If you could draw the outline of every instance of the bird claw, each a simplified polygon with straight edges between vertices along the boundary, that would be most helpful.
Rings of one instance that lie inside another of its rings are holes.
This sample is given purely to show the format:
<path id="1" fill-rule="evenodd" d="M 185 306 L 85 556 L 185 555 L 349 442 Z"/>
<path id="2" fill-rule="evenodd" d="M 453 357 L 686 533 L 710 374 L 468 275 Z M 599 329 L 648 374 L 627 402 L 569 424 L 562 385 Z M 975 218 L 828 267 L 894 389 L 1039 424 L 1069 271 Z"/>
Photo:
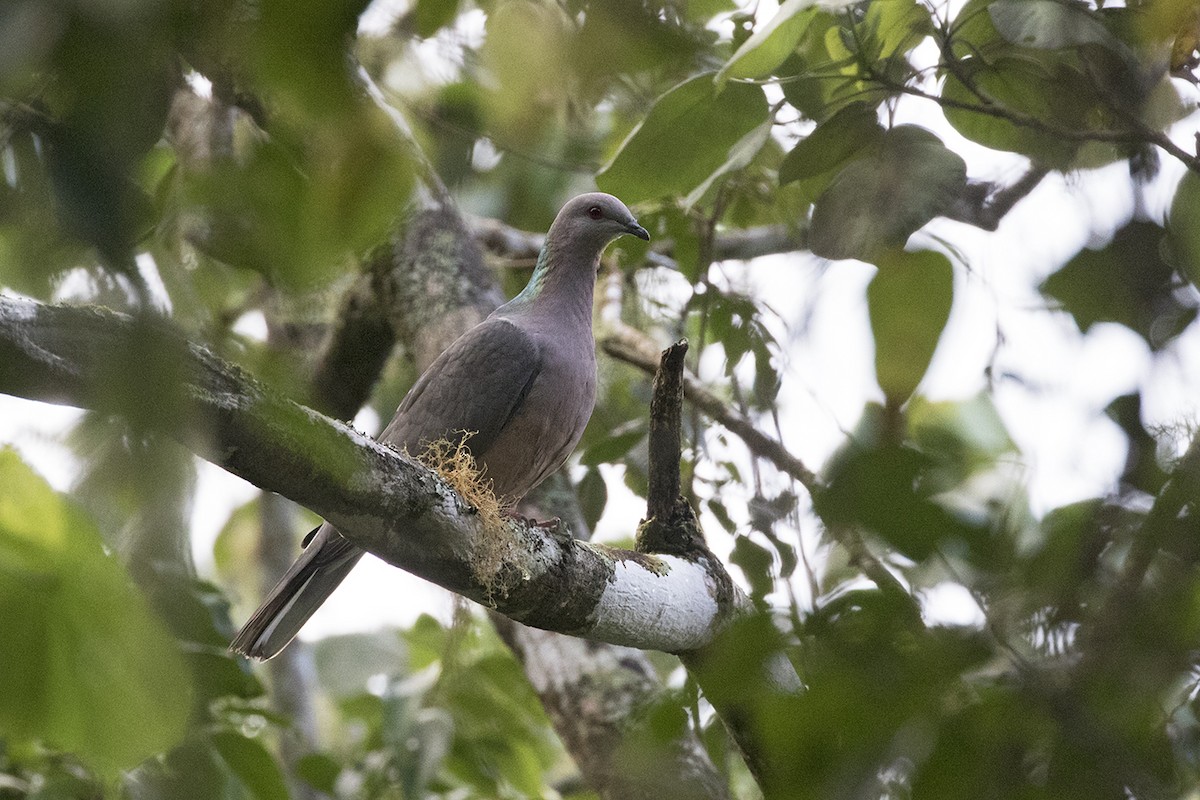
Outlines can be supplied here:
<path id="1" fill-rule="evenodd" d="M 518 522 L 553 533 L 560 531 L 562 528 L 562 522 L 560 518 L 554 517 L 547 520 L 537 520 L 509 510 L 506 515 Z"/>

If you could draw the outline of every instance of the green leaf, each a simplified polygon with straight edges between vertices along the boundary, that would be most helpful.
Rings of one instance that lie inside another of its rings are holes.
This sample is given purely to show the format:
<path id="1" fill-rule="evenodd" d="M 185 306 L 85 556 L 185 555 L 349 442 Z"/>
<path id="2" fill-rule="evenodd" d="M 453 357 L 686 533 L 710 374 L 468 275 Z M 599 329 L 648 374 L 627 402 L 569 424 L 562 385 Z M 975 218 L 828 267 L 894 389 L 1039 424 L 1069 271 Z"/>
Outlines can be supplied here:
<path id="1" fill-rule="evenodd" d="M 804 196 L 814 199 L 820 196 L 844 164 L 868 148 L 877 147 L 884 139 L 884 130 L 878 119 L 878 113 L 874 107 L 864 103 L 852 103 L 821 124 L 810 134 L 799 142 L 784 158 L 779 167 L 778 177 L 780 186 L 802 180 Z"/>
<path id="2" fill-rule="evenodd" d="M 731 82 L 720 91 L 714 86 L 710 72 L 688 80 L 671 89 L 657 100 L 645 118 L 627 137 L 613 158 L 596 177 L 598 188 L 621 197 L 628 204 L 666 197 L 684 195 L 700 186 L 729 162 L 743 155 L 745 137 L 769 119 L 767 101 L 760 86 Z"/>
<path id="3" fill-rule="evenodd" d="M 1196 317 L 1196 300 L 1173 291 L 1174 269 L 1162 256 L 1163 229 L 1153 223 L 1133 222 L 1118 231 L 1111 242 L 1101 249 L 1086 249 L 1045 280 L 1040 288 L 1043 293 L 1059 301 L 1075 320 L 1081 331 L 1086 332 L 1097 322 L 1114 322 L 1124 325 L 1140 335 L 1153 350 L 1159 350 L 1175 337 Z M 1173 230 L 1181 231 L 1184 236 L 1194 235 L 1185 226 L 1173 225 Z"/>
<path id="4" fill-rule="evenodd" d="M 596 525 L 603 514 L 607 501 L 607 489 L 605 481 L 596 468 L 589 468 L 577 486 L 576 490 L 584 520 L 590 530 L 594 530 Z"/>
<path id="5" fill-rule="evenodd" d="M 334 795 L 336 782 L 341 770 L 340 764 L 333 758 L 327 754 L 318 752 L 307 754 L 298 760 L 295 767 L 297 775 L 307 783 L 320 791 L 330 795 Z"/>
<path id="6" fill-rule="evenodd" d="M 977 469 L 986 469 L 995 465 L 1001 457 L 1018 452 L 988 392 L 981 392 L 973 397 L 965 400 L 932 402 L 922 397 L 916 397 L 911 400 L 907 409 L 909 435 L 918 447 L 938 460 L 954 467 L 953 483 L 961 482 Z"/>
<path id="7" fill-rule="evenodd" d="M 770 550 L 755 542 L 746 536 L 736 536 L 734 543 L 734 547 L 729 560 L 740 568 L 750 585 L 751 595 L 756 600 L 762 600 L 774 589 L 774 580 L 772 570 L 773 558 Z"/>
<path id="8" fill-rule="evenodd" d="M 948 149 L 936 135 L 918 126 L 900 125 L 886 132 L 880 146 L 868 155 L 851 162 L 841 171 L 815 204 L 809 243 L 814 254 L 831 259 L 857 258 L 869 261 L 881 249 L 904 243 L 911 234 L 953 205 L 966 185 L 966 167 L 962 158 Z"/>
<path id="9" fill-rule="evenodd" d="M 757 29 L 738 49 L 716 76 L 715 82 L 722 87 L 729 78 L 757 78 L 768 74 L 781 65 L 796 48 L 807 28 L 811 15 L 806 13 L 814 4 L 816 0 L 786 0 L 769 22 Z"/>
<path id="10" fill-rule="evenodd" d="M 425 39 L 431 36 L 454 20 L 457 15 L 459 6 L 459 0 L 417 0 L 414 15 L 417 34 Z"/>
<path id="11" fill-rule="evenodd" d="M 1189 169 L 1184 175 L 1178 186 L 1170 208 L 1167 224 L 1168 240 L 1174 263 L 1193 285 L 1200 287 L 1200 176 Z"/>
<path id="12" fill-rule="evenodd" d="M 586 466 L 595 466 L 602 463 L 613 463 L 619 460 L 624 455 L 645 436 L 645 425 L 639 421 L 634 421 L 630 429 L 618 430 L 606 438 L 599 441 L 587 448 L 582 455 L 580 462 Z"/>
<path id="13" fill-rule="evenodd" d="M 769 118 L 760 125 L 749 132 L 730 148 L 727 160 L 698 186 L 688 194 L 684 201 L 684 205 L 689 208 L 698 204 L 715 184 L 723 177 L 747 167 L 769 140 L 773 124 L 773 120 Z"/>
<path id="14" fill-rule="evenodd" d="M 863 27 L 867 30 L 869 38 L 868 51 L 876 61 L 883 62 L 880 67 L 889 68 L 896 64 L 908 65 L 894 56 L 909 52 L 933 31 L 929 10 L 925 5 L 912 0 L 886 0 L 867 4 Z"/>
<path id="15" fill-rule="evenodd" d="M 212 743 L 221 758 L 255 800 L 287 800 L 289 794 L 278 764 L 258 740 L 249 738 L 233 731 L 215 731 L 211 736 Z"/>
<path id="16" fill-rule="evenodd" d="M 385 628 L 376 632 L 343 634 L 324 638 L 314 644 L 314 658 L 318 680 L 323 690 L 334 698 L 340 699 L 353 696 L 366 690 L 367 682 L 373 675 L 393 673 L 408 660 L 408 649 L 404 641 L 393 630 Z"/>
<path id="17" fill-rule="evenodd" d="M 74 753 L 100 771 L 110 773 L 129 768 L 149 756 L 172 747 L 183 734 L 190 703 L 189 673 L 176 645 L 116 560 L 104 552 L 100 536 L 91 520 L 54 491 L 10 450 L 0 452 L 0 603 L 0 674 L 4 675 L 5 689 L 0 695 L 0 728 L 18 739 L 34 739 Z"/>
<path id="18" fill-rule="evenodd" d="M 960 74 L 947 74 L 941 96 L 950 104 L 944 107 L 945 116 L 952 126 L 966 138 L 993 149 L 1019 153 L 1048 166 L 1063 168 L 1070 166 L 1080 143 L 1004 119 L 1005 113 L 1021 118 L 1030 117 L 1065 129 L 1076 130 L 1085 126 L 1089 114 L 1095 105 L 1094 91 L 1077 71 L 1061 65 L 1049 68 L 1027 58 L 1003 57 L 989 63 L 977 58 L 962 61 Z M 987 98 L 986 103 L 975 91 Z"/>
<path id="19" fill-rule="evenodd" d="M 879 270 L 867 289 L 868 308 L 876 346 L 875 359 L 877 379 L 889 401 L 897 405 L 904 402 L 913 393 L 929 365 L 950 312 L 953 294 L 953 270 L 946 256 L 932 251 L 910 252 L 896 250 L 877 260 Z"/>

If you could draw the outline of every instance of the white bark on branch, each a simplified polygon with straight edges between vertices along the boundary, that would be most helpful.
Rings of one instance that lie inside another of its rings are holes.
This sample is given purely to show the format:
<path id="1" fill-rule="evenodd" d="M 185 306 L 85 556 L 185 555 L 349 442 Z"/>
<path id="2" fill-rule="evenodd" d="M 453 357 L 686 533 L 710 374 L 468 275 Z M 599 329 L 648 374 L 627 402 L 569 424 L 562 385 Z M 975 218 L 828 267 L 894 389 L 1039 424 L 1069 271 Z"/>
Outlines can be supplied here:
<path id="1" fill-rule="evenodd" d="M 675 652 L 698 648 L 710 642 L 734 609 L 722 587 L 729 583 L 721 565 L 711 560 L 651 555 L 577 541 L 564 534 L 512 520 L 492 529 L 442 480 L 418 464 L 350 428 L 280 396 L 200 346 L 185 341 L 165 321 L 128 317 L 104 309 L 50 306 L 0 296 L 0 393 L 120 413 L 138 424 L 166 432 L 207 459 L 254 484 L 297 501 L 333 523 L 348 538 L 385 561 L 484 604 L 524 624 L 616 644 Z"/>

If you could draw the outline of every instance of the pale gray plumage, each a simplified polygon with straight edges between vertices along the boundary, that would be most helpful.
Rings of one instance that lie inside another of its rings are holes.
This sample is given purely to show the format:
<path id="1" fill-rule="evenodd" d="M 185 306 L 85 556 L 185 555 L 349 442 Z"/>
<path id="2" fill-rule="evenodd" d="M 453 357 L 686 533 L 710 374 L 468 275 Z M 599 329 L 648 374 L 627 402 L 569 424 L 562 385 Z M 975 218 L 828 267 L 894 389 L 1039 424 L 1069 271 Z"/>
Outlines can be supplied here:
<path id="1" fill-rule="evenodd" d="M 467 444 L 500 498 L 519 499 L 557 469 L 574 449 L 593 410 L 596 384 L 595 354 L 591 327 L 593 290 L 600 255 L 608 243 L 624 233 L 650 239 L 623 202 L 605 193 L 588 193 L 572 199 L 560 211 L 549 230 L 533 276 L 523 292 L 459 338 L 430 365 L 404 399 L 379 440 L 417 453 L 422 442 L 455 437 L 455 432 L 474 431 Z M 309 545 L 235 637 L 231 650 L 264 660 L 278 653 L 341 582 L 364 553 L 326 522 L 317 530 Z"/>

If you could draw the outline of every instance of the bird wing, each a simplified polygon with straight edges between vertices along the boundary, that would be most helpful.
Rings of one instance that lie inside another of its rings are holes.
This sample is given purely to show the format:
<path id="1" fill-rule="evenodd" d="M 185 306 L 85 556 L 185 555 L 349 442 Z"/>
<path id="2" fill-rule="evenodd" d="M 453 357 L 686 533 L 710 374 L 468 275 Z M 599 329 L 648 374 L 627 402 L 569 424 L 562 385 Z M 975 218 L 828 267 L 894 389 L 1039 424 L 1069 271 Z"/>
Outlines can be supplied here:
<path id="1" fill-rule="evenodd" d="M 460 431 L 472 432 L 468 445 L 476 459 L 482 459 L 499 435 L 520 409 L 541 369 L 542 355 L 536 340 L 516 323 L 506 317 L 490 317 L 458 339 L 428 367 L 401 403 L 393 420 L 379 437 L 380 441 L 417 452 L 421 443 L 444 438 L 454 441 L 461 437 Z"/>

